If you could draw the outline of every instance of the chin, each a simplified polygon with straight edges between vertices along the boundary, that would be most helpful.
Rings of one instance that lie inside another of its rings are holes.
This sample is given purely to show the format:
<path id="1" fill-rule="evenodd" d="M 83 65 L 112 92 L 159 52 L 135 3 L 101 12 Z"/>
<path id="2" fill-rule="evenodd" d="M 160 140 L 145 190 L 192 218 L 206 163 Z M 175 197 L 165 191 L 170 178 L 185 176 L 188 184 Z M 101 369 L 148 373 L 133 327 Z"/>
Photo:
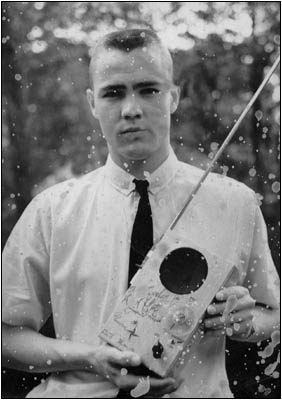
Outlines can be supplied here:
<path id="1" fill-rule="evenodd" d="M 147 148 L 142 146 L 142 149 L 140 145 L 140 148 L 135 147 L 137 148 L 125 149 L 127 150 L 123 152 L 123 157 L 129 160 L 136 161 L 140 161 L 145 160 L 151 156 L 153 152 L 152 153 L 152 148 Z"/>

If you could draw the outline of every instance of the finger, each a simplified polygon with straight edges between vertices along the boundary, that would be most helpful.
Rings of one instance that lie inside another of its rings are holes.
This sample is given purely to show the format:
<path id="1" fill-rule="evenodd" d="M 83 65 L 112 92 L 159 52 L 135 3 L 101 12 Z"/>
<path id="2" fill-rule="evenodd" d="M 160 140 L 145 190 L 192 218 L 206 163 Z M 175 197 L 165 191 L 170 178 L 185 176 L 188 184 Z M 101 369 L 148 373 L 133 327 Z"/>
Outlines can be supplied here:
<path id="1" fill-rule="evenodd" d="M 156 379 L 155 382 L 151 382 L 151 385 L 150 390 L 146 396 L 149 398 L 152 396 L 158 398 L 159 398 L 166 394 L 174 392 L 177 388 L 178 385 L 177 385 L 175 380 L 171 378 L 168 378 L 164 379 Z"/>
<path id="2" fill-rule="evenodd" d="M 236 324 L 231 325 L 226 327 L 222 327 L 219 329 L 211 330 L 213 329 L 206 331 L 206 336 L 211 337 L 220 337 L 225 336 L 225 335 L 230 337 L 235 336 L 247 337 L 249 334 L 252 327 L 252 323 L 250 320 L 249 322 L 245 321 L 244 322 Z M 238 325 L 238 327 L 235 326 Z"/>
<path id="3" fill-rule="evenodd" d="M 160 398 L 165 395 L 176 391 L 177 387 L 174 385 L 169 385 L 167 386 L 161 390 L 152 392 L 150 391 L 146 396 L 145 394 L 144 398 L 150 398 L 154 397 L 156 398 Z"/>
<path id="4" fill-rule="evenodd" d="M 210 318 L 204 321 L 204 325 L 206 329 L 216 330 L 224 328 L 229 326 L 232 325 L 232 322 L 227 320 L 223 321 L 222 318 L 218 317 L 214 317 L 216 318 Z"/>
<path id="5" fill-rule="evenodd" d="M 245 337 L 249 336 L 251 330 L 253 325 L 253 322 L 251 318 L 250 320 L 246 320 L 240 323 L 234 323 L 232 327 L 233 333 L 232 331 L 232 335 L 229 336 L 238 335 L 242 337 L 245 336 Z"/>
<path id="6" fill-rule="evenodd" d="M 154 390 L 160 390 L 163 388 L 170 386 L 176 387 L 176 380 L 173 378 L 165 378 L 161 379 L 151 378 L 150 381 L 151 389 Z"/>
<path id="7" fill-rule="evenodd" d="M 139 384 L 143 381 L 143 382 L 147 380 L 147 377 L 129 374 L 125 376 L 119 376 L 116 380 L 118 387 L 124 390 L 129 391 L 135 388 Z M 155 391 L 167 390 L 171 388 L 176 387 L 176 383 L 175 379 L 171 378 L 159 379 L 154 378 L 150 378 L 149 381 L 149 385 L 148 392 Z"/>
<path id="8" fill-rule="evenodd" d="M 223 323 L 219 320 L 213 321 L 207 321 L 205 325 L 207 331 L 213 330 L 212 331 L 225 329 L 230 328 L 234 329 L 235 331 L 236 332 L 241 333 L 245 331 L 247 329 L 243 328 L 245 329 L 241 328 L 246 326 L 249 328 L 252 324 L 252 319 L 250 316 L 249 318 L 242 321 L 240 320 L 236 322 L 227 321 Z"/>
<path id="9" fill-rule="evenodd" d="M 207 337 L 211 337 L 215 338 L 227 336 L 226 335 L 225 329 L 219 329 L 217 330 L 210 330 L 205 333 L 206 338 Z"/>
<path id="10" fill-rule="evenodd" d="M 231 337 L 235 335 L 243 337 L 244 336 L 248 336 L 252 327 L 252 321 L 250 320 L 246 321 L 244 321 L 240 323 L 234 323 L 234 324 L 230 326 L 225 328 L 226 334 L 227 336 Z"/>
<path id="11" fill-rule="evenodd" d="M 120 376 L 116 379 L 116 383 L 119 388 L 129 392 L 131 390 L 135 388 L 139 384 L 142 377 L 129 374 L 125 376 Z"/>
<path id="12" fill-rule="evenodd" d="M 208 306 L 207 311 L 208 314 L 213 315 L 229 313 L 240 310 L 242 310 L 256 307 L 255 306 L 255 301 L 248 293 L 247 295 L 238 299 L 232 296 L 236 296 L 234 295 L 230 295 L 227 299 L 227 301 L 224 301 L 220 303 L 214 303 Z M 229 300 L 232 300 L 233 305 L 231 305 Z"/>
<path id="13" fill-rule="evenodd" d="M 237 305 L 234 310 L 237 311 L 251 309 L 253 309 L 255 306 L 256 301 L 248 294 L 248 295 L 240 299 L 239 300 L 237 304 Z"/>
<path id="14" fill-rule="evenodd" d="M 174 384 L 171 380 L 171 384 L 162 390 L 151 392 L 150 392 L 143 398 L 150 398 L 150 396 L 158 398 L 160 398 L 166 394 L 168 394 L 176 391 L 181 384 L 183 384 L 184 380 L 184 378 L 178 378 L 174 380 Z"/>
<path id="15" fill-rule="evenodd" d="M 114 348 L 113 348 L 109 356 L 109 362 L 115 364 L 117 364 L 121 366 L 137 366 L 141 364 L 141 359 L 139 355 L 131 351 L 120 351 Z"/>
<path id="16" fill-rule="evenodd" d="M 239 299 L 249 294 L 249 293 L 248 289 L 242 286 L 232 286 L 230 287 L 221 289 L 215 296 L 218 301 L 226 301 L 229 296 L 234 295 Z"/>
<path id="17" fill-rule="evenodd" d="M 251 309 L 247 309 L 249 310 L 241 310 L 232 314 L 225 316 L 227 317 L 219 316 L 211 318 L 207 318 L 204 320 L 204 324 L 205 328 L 210 329 L 219 329 L 223 327 L 229 326 L 235 323 L 240 323 L 246 321 L 252 320 L 253 318 L 253 314 Z"/>

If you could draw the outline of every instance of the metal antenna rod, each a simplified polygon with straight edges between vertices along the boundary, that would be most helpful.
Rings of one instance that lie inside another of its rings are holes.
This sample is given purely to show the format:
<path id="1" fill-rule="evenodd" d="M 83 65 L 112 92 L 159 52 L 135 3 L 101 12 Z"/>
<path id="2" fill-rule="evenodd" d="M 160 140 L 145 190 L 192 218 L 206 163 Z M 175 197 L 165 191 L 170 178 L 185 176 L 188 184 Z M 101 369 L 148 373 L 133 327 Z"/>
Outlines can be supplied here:
<path id="1" fill-rule="evenodd" d="M 211 162 L 209 166 L 200 179 L 198 183 L 190 194 L 183 208 L 175 218 L 167 230 L 173 230 L 176 224 L 200 188 L 202 184 L 214 166 L 216 162 L 223 152 L 229 143 L 236 132 L 241 123 L 248 112 L 267 83 L 280 62 L 280 55 L 278 57 L 253 96 L 241 114 L 239 118 L 222 144 L 220 148 Z"/>

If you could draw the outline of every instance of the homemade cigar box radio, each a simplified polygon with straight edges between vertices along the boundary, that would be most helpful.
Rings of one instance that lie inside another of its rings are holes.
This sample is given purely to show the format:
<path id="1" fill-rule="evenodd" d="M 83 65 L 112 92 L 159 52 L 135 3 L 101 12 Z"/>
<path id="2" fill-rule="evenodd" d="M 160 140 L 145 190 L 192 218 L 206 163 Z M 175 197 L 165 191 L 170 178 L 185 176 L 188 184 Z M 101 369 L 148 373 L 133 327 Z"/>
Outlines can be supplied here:
<path id="1" fill-rule="evenodd" d="M 231 277 L 234 268 L 213 254 L 189 240 L 177 228 L 178 221 L 200 188 L 207 176 L 237 130 L 239 125 L 247 113 L 279 63 L 279 58 L 271 69 L 223 143 L 213 160 L 188 198 L 184 206 L 160 240 L 149 252 L 144 260 L 140 269 L 132 279 L 129 288 L 102 329 L 99 336 L 108 343 L 121 350 L 132 350 L 140 355 L 145 366 L 152 371 L 162 377 L 168 376 L 175 367 L 179 366 L 183 352 L 187 356 L 190 347 L 200 340 L 203 335 L 201 328 L 201 321 L 208 306 L 212 301 L 215 295 Z"/>
<path id="2" fill-rule="evenodd" d="M 131 350 L 141 355 L 144 364 L 151 370 L 163 377 L 168 375 L 177 362 L 179 356 L 185 348 L 201 337 L 199 326 L 202 317 L 217 292 L 229 276 L 232 268 L 222 261 L 179 236 L 173 231 L 169 231 L 162 239 L 148 254 L 143 263 L 142 267 L 131 280 L 131 284 L 122 300 L 102 330 L 100 337 L 112 345 L 122 350 Z"/>

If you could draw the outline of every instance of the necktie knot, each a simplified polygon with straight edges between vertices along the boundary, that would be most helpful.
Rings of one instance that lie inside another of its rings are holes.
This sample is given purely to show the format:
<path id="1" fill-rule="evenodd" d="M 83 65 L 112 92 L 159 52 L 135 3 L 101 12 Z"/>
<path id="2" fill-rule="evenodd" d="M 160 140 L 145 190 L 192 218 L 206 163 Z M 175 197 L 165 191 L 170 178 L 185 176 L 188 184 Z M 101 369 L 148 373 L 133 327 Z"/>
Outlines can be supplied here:
<path id="1" fill-rule="evenodd" d="M 146 180 L 140 180 L 134 179 L 133 182 L 135 183 L 136 189 L 136 190 L 140 195 L 142 198 L 145 195 L 147 195 L 148 191 L 149 182 Z"/>

